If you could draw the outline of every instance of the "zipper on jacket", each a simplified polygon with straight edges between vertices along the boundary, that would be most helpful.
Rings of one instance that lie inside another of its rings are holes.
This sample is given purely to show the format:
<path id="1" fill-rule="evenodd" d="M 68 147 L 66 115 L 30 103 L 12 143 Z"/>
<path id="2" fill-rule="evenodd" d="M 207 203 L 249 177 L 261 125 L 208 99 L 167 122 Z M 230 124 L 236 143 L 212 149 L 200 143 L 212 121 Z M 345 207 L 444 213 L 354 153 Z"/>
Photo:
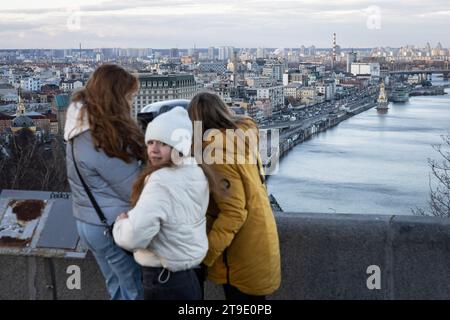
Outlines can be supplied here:
<path id="1" fill-rule="evenodd" d="M 225 265 L 227 270 L 226 275 L 227 280 L 227 284 L 230 285 L 230 270 L 228 262 L 227 253 L 227 249 L 225 249 L 223 253 L 223 261 Z"/>

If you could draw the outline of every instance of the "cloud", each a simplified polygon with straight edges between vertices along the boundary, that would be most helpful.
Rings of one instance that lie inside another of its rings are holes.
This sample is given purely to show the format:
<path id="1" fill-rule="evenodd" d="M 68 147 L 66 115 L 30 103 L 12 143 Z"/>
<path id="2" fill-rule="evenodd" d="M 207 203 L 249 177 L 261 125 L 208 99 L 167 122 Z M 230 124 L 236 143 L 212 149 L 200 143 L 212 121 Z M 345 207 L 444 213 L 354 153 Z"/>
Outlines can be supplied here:
<path id="1" fill-rule="evenodd" d="M 67 2 L 60 0 L 42 0 L 31 7 L 23 0 L 17 0 L 13 3 L 0 4 L 0 46 L 9 48 L 18 47 L 70 47 L 82 41 L 94 47 L 111 46 L 174 47 L 190 47 L 194 42 L 199 46 L 220 45 L 282 47 L 296 47 L 302 44 L 314 44 L 318 46 L 330 46 L 332 33 L 337 32 L 340 46 L 377 46 L 381 45 L 400 46 L 407 40 L 413 44 L 424 45 L 427 41 L 434 42 L 441 41 L 445 46 L 446 31 L 450 26 L 448 0 L 400 0 L 396 1 L 378 0 L 229 0 L 225 2 L 221 0 L 164 0 L 135 0 L 121 1 L 115 0 L 93 1 L 83 0 L 75 2 L 79 5 L 79 28 L 70 28 L 68 21 L 78 8 L 65 5 Z M 381 28 L 374 30 L 367 29 L 367 20 L 372 16 L 369 9 L 372 5 L 380 9 Z M 23 38 L 10 36 L 24 31 L 27 36 Z"/>

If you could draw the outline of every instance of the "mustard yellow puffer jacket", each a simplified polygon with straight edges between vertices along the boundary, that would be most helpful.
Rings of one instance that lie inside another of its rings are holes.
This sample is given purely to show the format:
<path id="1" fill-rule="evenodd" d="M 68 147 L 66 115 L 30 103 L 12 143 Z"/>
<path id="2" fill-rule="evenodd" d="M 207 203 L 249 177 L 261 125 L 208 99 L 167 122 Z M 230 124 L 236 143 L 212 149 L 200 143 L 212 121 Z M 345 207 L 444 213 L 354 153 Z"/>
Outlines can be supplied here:
<path id="1" fill-rule="evenodd" d="M 262 180 L 259 160 L 256 164 L 211 164 L 212 168 L 221 178 L 221 183 L 228 189 L 228 193 L 225 197 L 213 193 L 211 197 L 207 215 L 209 249 L 203 263 L 208 266 L 208 279 L 217 284 L 230 284 L 246 294 L 255 295 L 269 295 L 279 288 L 281 279 L 279 241 L 276 224 L 270 205 L 266 188 Z M 242 127 L 243 130 L 257 128 L 250 122 L 246 122 L 251 124 Z M 238 152 L 238 148 L 234 147 L 234 156 Z M 245 144 L 246 152 L 250 151 L 249 146 Z M 228 141 L 223 132 L 223 141 Z M 224 160 L 226 156 L 224 142 Z M 205 142 L 204 147 L 211 143 Z"/>

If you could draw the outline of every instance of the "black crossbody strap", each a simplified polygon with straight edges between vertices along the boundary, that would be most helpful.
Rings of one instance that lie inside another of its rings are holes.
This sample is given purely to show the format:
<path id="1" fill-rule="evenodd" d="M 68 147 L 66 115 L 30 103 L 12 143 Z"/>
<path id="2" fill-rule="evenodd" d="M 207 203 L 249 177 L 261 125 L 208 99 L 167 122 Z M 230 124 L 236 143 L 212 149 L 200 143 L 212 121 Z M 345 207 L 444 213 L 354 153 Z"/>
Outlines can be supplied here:
<path id="1" fill-rule="evenodd" d="M 83 179 L 81 174 L 78 168 L 76 158 L 75 160 L 74 147 L 74 139 L 71 139 L 70 142 L 71 144 L 72 156 L 75 168 L 77 172 L 79 178 L 91 202 L 101 222 L 107 226 L 108 226 L 108 223 L 106 218 L 99 206 L 92 193 L 90 189 Z"/>

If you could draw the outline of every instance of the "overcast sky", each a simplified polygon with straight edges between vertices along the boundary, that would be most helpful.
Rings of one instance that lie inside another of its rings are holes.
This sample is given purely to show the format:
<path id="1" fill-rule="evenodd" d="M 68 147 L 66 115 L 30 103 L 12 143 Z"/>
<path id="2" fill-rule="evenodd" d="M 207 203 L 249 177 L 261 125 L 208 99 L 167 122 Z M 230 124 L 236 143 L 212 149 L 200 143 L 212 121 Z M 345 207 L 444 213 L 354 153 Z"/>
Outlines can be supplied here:
<path id="1" fill-rule="evenodd" d="M 380 0 L 376 1 L 358 0 L 160 0 L 42 0 L 38 1 L 22 0 L 0 0 L 0 48 L 76 48 L 80 42 L 84 48 L 111 47 L 167 48 L 173 47 L 184 48 L 228 45 L 238 47 L 294 47 L 315 45 L 319 47 L 331 47 L 332 32 L 337 32 L 338 44 L 344 47 L 402 46 L 409 44 L 423 46 L 429 41 L 434 48 L 439 41 L 445 47 L 450 47 L 450 0 Z"/>

